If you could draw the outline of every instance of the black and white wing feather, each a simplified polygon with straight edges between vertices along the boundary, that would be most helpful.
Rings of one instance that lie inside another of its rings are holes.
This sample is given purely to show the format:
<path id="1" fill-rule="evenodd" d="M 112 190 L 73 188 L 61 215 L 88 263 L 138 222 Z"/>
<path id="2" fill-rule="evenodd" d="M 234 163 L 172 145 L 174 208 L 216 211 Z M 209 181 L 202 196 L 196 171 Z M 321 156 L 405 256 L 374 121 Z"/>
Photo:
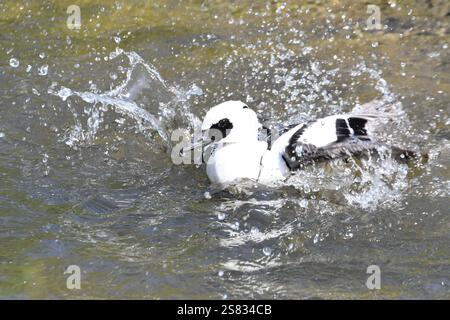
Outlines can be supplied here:
<path id="1" fill-rule="evenodd" d="M 376 145 L 369 133 L 368 123 L 377 117 L 372 115 L 350 115 L 339 115 L 326 117 L 303 125 L 298 125 L 280 137 L 280 142 L 285 145 L 282 154 L 283 159 L 290 170 L 296 170 L 306 165 L 325 160 L 329 160 L 363 152 L 374 149 Z"/>

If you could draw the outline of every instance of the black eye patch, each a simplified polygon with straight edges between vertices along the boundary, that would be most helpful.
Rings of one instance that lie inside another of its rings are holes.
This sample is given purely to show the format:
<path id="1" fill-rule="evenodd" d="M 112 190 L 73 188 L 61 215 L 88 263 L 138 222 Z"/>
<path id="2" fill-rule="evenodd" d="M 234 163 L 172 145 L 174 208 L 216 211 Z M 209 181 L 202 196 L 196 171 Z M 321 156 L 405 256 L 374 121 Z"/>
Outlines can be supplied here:
<path id="1" fill-rule="evenodd" d="M 218 122 L 212 125 L 209 130 L 209 136 L 212 141 L 218 141 L 221 139 L 225 138 L 228 132 L 233 128 L 233 124 L 227 118 L 223 118 L 225 119 L 222 119 Z"/>

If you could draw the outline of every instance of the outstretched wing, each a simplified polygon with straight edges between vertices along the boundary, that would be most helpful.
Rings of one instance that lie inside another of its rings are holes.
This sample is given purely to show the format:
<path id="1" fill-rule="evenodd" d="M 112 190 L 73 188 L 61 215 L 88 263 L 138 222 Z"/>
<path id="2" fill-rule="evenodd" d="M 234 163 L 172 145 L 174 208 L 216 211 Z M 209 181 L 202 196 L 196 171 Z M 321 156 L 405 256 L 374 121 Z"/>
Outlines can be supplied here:
<path id="1" fill-rule="evenodd" d="M 303 125 L 299 125 L 289 131 L 280 137 L 280 141 L 284 143 L 284 149 L 282 153 L 283 158 L 290 170 L 295 170 L 314 162 L 333 159 L 355 154 L 374 149 L 376 146 L 368 131 L 367 123 L 376 117 L 369 115 L 350 115 L 344 115 L 330 116 Z"/>

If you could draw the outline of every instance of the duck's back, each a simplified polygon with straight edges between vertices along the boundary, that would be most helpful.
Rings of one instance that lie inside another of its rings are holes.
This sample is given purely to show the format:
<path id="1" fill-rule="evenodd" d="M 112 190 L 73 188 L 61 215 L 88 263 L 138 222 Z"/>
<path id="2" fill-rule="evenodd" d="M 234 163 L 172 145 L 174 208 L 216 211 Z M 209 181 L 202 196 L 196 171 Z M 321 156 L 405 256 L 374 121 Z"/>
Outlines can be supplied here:
<path id="1" fill-rule="evenodd" d="M 288 176 L 291 171 L 297 170 L 305 165 L 321 160 L 337 158 L 350 153 L 356 153 L 368 149 L 373 148 L 373 142 L 366 125 L 368 121 L 372 120 L 372 116 L 368 115 L 358 115 L 348 114 L 346 115 L 336 115 L 330 116 L 306 123 L 297 125 L 281 135 L 273 144 L 271 149 L 264 154 L 259 181 L 264 182 L 280 179 Z"/>

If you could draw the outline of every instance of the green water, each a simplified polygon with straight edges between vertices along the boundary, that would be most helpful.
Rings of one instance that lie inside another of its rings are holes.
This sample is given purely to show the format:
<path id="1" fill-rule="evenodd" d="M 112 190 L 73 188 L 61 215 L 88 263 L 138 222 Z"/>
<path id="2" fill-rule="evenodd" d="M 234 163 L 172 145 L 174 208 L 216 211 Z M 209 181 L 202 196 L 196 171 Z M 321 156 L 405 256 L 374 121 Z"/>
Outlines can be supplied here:
<path id="1" fill-rule="evenodd" d="M 66 9 L 74 1 L 0 1 L 0 298 L 50 299 L 124 298 L 147 299 L 210 298 L 332 298 L 357 299 L 450 298 L 450 258 L 449 179 L 450 9 L 446 1 L 371 1 L 380 8 L 383 30 L 367 30 L 367 4 L 353 1 L 77 1 L 81 15 L 80 30 L 68 29 Z M 429 154 L 429 162 L 405 165 L 387 161 L 359 161 L 309 168 L 278 188 L 260 187 L 220 192 L 210 186 L 203 166 L 172 164 L 170 133 L 177 128 L 191 129 L 210 107 L 227 99 L 245 100 L 268 125 L 299 122 L 326 115 L 351 111 L 355 105 L 377 98 L 398 106 L 404 112 L 400 120 L 380 133 L 386 141 Z M 81 267 L 81 290 L 68 290 L 64 272 L 70 264 Z M 374 264 L 381 268 L 381 290 L 368 290 L 366 268 Z"/>

